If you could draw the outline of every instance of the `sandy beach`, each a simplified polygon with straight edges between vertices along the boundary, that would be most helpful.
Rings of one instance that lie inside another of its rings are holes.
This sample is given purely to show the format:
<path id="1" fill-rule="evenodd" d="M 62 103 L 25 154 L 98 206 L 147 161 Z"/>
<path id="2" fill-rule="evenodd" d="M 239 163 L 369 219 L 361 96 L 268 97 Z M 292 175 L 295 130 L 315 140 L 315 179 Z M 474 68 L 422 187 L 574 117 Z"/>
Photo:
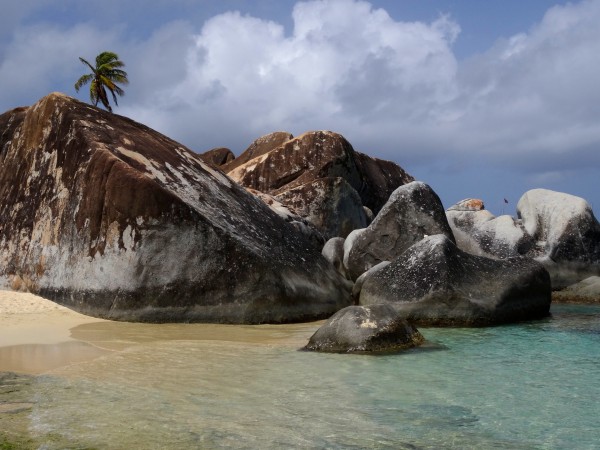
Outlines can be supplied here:
<path id="1" fill-rule="evenodd" d="M 248 345 L 283 346 L 295 350 L 305 345 L 309 338 L 323 322 L 318 322 L 282 325 L 233 325 L 211 324 L 155 324 L 116 322 L 83 315 L 38 296 L 27 293 L 0 290 L 0 372 L 12 372 L 38 374 L 81 362 L 89 361 L 112 352 L 119 352 L 134 346 L 143 345 L 151 347 L 155 343 L 174 341 L 195 341 L 242 343 Z"/>
<path id="2" fill-rule="evenodd" d="M 71 329 L 80 325 L 97 322 L 103 322 L 103 320 L 83 315 L 33 294 L 0 290 L 0 372 L 5 371 L 32 373 L 41 373 L 71 363 L 95 358 L 105 351 L 75 339 L 71 335 Z"/>
<path id="3" fill-rule="evenodd" d="M 104 320 L 83 315 L 50 301 L 29 293 L 6 291 L 0 291 L 0 327 L 2 331 L 0 335 L 0 347 L 30 344 L 55 344 L 73 340 L 70 335 L 70 328 L 86 323 L 99 322 Z"/>

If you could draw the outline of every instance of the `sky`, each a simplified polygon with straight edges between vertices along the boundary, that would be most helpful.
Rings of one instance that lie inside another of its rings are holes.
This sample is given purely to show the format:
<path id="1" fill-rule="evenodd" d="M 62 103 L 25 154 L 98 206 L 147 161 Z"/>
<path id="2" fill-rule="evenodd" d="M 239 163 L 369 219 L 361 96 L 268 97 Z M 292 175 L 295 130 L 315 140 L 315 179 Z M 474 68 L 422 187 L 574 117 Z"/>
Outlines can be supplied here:
<path id="1" fill-rule="evenodd" d="M 201 153 L 215 147 L 228 147 L 238 156 L 258 137 L 274 131 L 288 131 L 296 136 L 309 130 L 331 130 L 341 134 L 360 152 L 396 162 L 416 178 L 430 184 L 447 207 L 465 198 L 480 198 L 494 214 L 514 214 L 519 197 L 529 189 L 546 188 L 584 197 L 599 216 L 600 199 L 600 0 L 494 0 L 130 0 L 83 1 L 79 0 L 4 0 L 0 24 L 0 112 L 31 104 L 56 90 L 89 102 L 89 88 L 76 93 L 73 84 L 86 70 L 77 57 L 93 61 L 98 52 L 113 51 L 125 62 L 130 82 L 114 112 L 141 122 Z"/>

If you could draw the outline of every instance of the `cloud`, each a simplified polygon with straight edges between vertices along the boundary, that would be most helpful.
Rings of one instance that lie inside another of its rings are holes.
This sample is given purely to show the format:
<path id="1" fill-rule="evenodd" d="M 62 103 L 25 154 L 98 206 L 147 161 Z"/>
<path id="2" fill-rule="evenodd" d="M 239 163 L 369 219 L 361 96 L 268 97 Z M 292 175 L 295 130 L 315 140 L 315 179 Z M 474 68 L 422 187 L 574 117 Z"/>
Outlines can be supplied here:
<path id="1" fill-rule="evenodd" d="M 296 134 L 312 129 L 330 129 L 344 134 L 357 149 L 412 167 L 426 166 L 452 180 L 452 174 L 462 174 L 470 167 L 483 172 L 491 167 L 526 174 L 527 180 L 552 183 L 575 175 L 577 169 L 600 166 L 600 92 L 597 79 L 600 68 L 600 0 L 588 0 L 551 8 L 531 30 L 500 40 L 486 52 L 458 62 L 453 51 L 453 43 L 460 38 L 460 26 L 451 16 L 441 15 L 430 23 L 395 20 L 384 10 L 362 0 L 314 0 L 296 3 L 292 13 L 292 26 L 285 28 L 283 23 L 233 11 L 216 15 L 201 23 L 193 14 L 136 36 L 125 24 L 106 30 L 103 23 L 93 21 L 72 25 L 21 25 L 4 46 L 0 62 L 4 110 L 21 103 L 23 98 L 34 100 L 57 88 L 74 95 L 72 85 L 83 69 L 76 56 L 90 57 L 105 49 L 116 50 L 127 65 L 131 82 L 116 112 L 132 117 L 199 151 L 225 145 L 240 153 L 255 138 L 272 131 L 286 130 Z M 476 177 L 478 183 L 486 182 L 485 177 Z"/>
<path id="2" fill-rule="evenodd" d="M 239 152 L 254 138 L 279 128 L 297 133 L 310 129 L 333 129 L 345 135 L 356 147 L 408 165 L 435 163 L 452 170 L 481 162 L 530 171 L 548 172 L 598 161 L 597 147 L 600 142 L 600 91 L 596 88 L 600 49 L 600 2 L 590 0 L 551 8 L 537 25 L 528 31 L 497 42 L 489 51 L 465 61 L 457 62 L 451 46 L 459 36 L 460 26 L 444 14 L 432 23 L 394 21 L 385 11 L 364 1 L 332 0 L 297 3 L 292 13 L 293 28 L 288 35 L 281 24 L 232 11 L 209 19 L 190 42 L 181 37 L 181 46 L 169 54 L 169 65 L 177 68 L 175 82 L 157 83 L 158 101 L 154 105 L 141 101 L 127 107 L 126 113 L 142 119 L 199 150 L 224 144 Z"/>
<path id="3" fill-rule="evenodd" d="M 464 63 L 460 69 L 457 80 L 462 91 L 453 104 L 457 119 L 452 123 L 456 144 L 466 153 L 474 153 L 476 148 L 486 156 L 499 161 L 504 160 L 520 161 L 530 166 L 537 164 L 550 168 L 561 168 L 566 160 L 584 157 L 586 165 L 593 158 L 598 163 L 598 152 L 590 152 L 591 148 L 598 148 L 600 141 L 600 93 L 597 87 L 597 75 L 600 71 L 600 29 L 597 25 L 600 20 L 600 1 L 584 1 L 580 3 L 553 7 L 546 13 L 541 22 L 529 31 L 498 42 L 494 47 L 484 54 Z"/>
<path id="4" fill-rule="evenodd" d="M 395 22 L 383 9 L 375 9 L 365 1 L 334 0 L 297 3 L 293 11 L 293 32 L 288 36 L 281 24 L 233 12 L 218 15 L 206 22 L 192 45 L 179 53 L 186 63 L 186 76 L 182 82 L 168 88 L 168 95 L 162 96 L 162 103 L 150 112 L 145 106 L 127 110 L 171 131 L 182 133 L 186 142 L 223 142 L 223 136 L 242 136 L 246 145 L 257 136 L 278 129 L 300 132 L 309 129 L 332 129 L 364 141 L 379 139 L 374 145 L 381 146 L 402 128 L 408 135 L 406 141 L 418 141 L 422 122 L 440 121 L 440 106 L 455 97 L 457 64 L 450 47 L 459 32 L 459 26 L 444 15 L 431 24 Z M 169 124 L 172 114 L 164 111 L 174 111 L 177 118 Z"/>

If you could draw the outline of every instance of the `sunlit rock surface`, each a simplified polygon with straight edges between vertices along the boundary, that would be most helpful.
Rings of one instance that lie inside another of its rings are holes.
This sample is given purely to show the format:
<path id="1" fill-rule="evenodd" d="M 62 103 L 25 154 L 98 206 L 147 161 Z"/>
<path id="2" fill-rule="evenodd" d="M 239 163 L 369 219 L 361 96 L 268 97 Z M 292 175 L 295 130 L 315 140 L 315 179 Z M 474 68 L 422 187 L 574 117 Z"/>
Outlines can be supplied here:
<path id="1" fill-rule="evenodd" d="M 476 199 L 466 199 L 450 207 L 446 212 L 447 218 L 459 248 L 472 254 L 492 258 L 507 258 L 526 254 L 533 245 L 533 239 L 528 235 L 521 222 L 507 215 L 496 217 L 489 211 L 484 209 L 483 201 Z"/>
<path id="2" fill-rule="evenodd" d="M 198 155 L 202 160 L 216 167 L 220 167 L 234 160 L 235 156 L 231 150 L 227 148 L 222 147 L 218 147 L 207 151 Z"/>
<path id="3" fill-rule="evenodd" d="M 544 189 L 536 189 L 526 192 L 520 199 L 517 206 L 517 213 L 523 223 L 524 228 L 534 241 L 534 245 L 527 254 L 542 262 L 551 274 L 554 288 L 558 288 L 572 284 L 590 276 L 600 275 L 600 225 L 595 217 L 589 204 L 582 198 L 567 194 Z"/>
<path id="4" fill-rule="evenodd" d="M 310 243 L 306 237 L 259 200 L 185 147 L 134 121 L 102 111 L 55 92 L 29 108 L 16 109 L 0 116 L 0 286 L 26 289 L 90 315 L 131 321 L 202 321 L 244 323 L 299 321 L 327 317 L 350 302 L 346 282 Z"/>
<path id="5" fill-rule="evenodd" d="M 517 219 L 507 215 L 496 217 L 484 208 L 470 208 L 468 205 L 473 203 L 473 199 L 464 200 L 448 209 L 446 213 L 456 239 L 457 245 L 463 250 L 473 254 L 494 258 L 505 258 L 522 255 L 534 258 L 544 264 L 551 276 L 553 288 L 559 289 L 593 275 L 600 275 L 600 225 L 596 219 L 590 206 L 584 199 L 568 194 L 542 189 L 536 189 L 526 192 L 517 204 Z"/>
<path id="6" fill-rule="evenodd" d="M 414 179 L 395 163 L 372 158 L 355 151 L 349 142 L 341 135 L 328 131 L 312 131 L 281 142 L 287 135 L 283 132 L 262 137 L 231 163 L 223 167 L 229 176 L 244 186 L 272 195 L 283 204 L 292 208 L 316 226 L 328 238 L 339 236 L 344 237 L 353 229 L 366 226 L 369 220 L 364 205 L 376 214 L 396 188 Z"/>

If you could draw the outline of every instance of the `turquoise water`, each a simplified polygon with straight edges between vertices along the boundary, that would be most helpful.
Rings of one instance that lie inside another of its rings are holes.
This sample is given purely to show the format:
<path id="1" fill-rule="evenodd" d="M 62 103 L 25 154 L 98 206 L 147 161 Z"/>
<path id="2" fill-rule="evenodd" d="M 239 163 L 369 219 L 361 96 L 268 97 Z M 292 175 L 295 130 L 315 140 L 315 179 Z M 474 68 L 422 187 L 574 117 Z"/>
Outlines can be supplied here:
<path id="1" fill-rule="evenodd" d="M 481 329 L 421 329 L 429 346 L 401 354 L 382 356 L 320 354 L 296 351 L 316 328 L 315 324 L 257 328 L 236 328 L 236 338 L 229 341 L 220 336 L 209 338 L 200 332 L 202 325 L 190 326 L 176 340 L 172 334 L 180 329 L 148 325 L 112 324 L 103 336 L 99 323 L 79 326 L 78 334 L 93 336 L 94 345 L 121 347 L 105 356 L 34 377 L 14 394 L 12 400 L 24 402 L 29 408 L 20 413 L 33 442 L 45 449 L 74 448 L 278 448 L 523 449 L 600 449 L 600 306 L 557 305 L 549 319 L 533 323 Z M 126 333 L 117 333 L 114 327 L 129 327 Z"/>

